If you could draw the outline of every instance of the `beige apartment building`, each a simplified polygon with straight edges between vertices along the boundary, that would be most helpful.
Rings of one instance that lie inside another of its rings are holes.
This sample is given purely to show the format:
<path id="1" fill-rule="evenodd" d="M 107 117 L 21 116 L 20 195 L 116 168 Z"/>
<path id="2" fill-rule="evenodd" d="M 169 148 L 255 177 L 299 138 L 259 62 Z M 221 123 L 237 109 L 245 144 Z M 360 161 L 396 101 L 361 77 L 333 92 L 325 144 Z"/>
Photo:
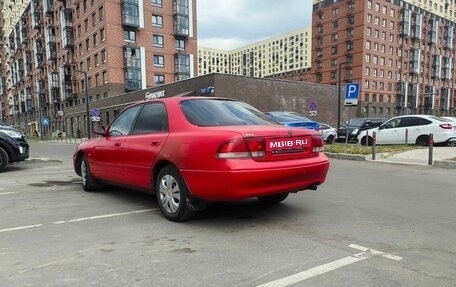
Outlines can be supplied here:
<path id="1" fill-rule="evenodd" d="M 198 46 L 198 74 L 201 75 L 212 73 L 227 73 L 235 75 L 239 75 L 257 77 L 268 77 L 272 75 L 290 72 L 292 71 L 309 69 L 311 65 L 311 56 L 312 42 L 311 27 L 301 29 L 274 37 L 232 50 L 222 50 Z"/>
<path id="2" fill-rule="evenodd" d="M 74 135 L 78 129 L 85 135 L 87 130 L 86 103 L 92 103 L 115 96 L 193 77 L 197 72 L 196 0 L 175 0 L 171 1 L 153 0 L 148 1 L 140 0 L 74 0 L 70 1 L 30 0 L 20 13 L 15 12 L 16 18 L 7 16 L 12 25 L 3 26 L 3 39 L 1 51 L 2 68 L 0 86 L 1 120 L 28 133 L 42 132 L 47 133 L 59 131 Z M 3 20 L 7 15 L 6 11 L 10 1 L 3 1 L 2 14 Z M 105 115 L 112 119 L 115 115 Z"/>
<path id="3" fill-rule="evenodd" d="M 455 1 L 441 0 L 413 0 L 409 1 L 391 0 L 386 1 L 374 0 L 344 0 L 340 1 L 316 0 L 313 4 L 312 27 L 312 65 L 311 82 L 344 86 L 348 82 L 361 83 L 360 104 L 357 111 L 358 115 L 387 116 L 421 113 L 441 115 L 455 115 L 456 76 L 454 68 L 456 59 L 455 48 L 456 6 Z"/>

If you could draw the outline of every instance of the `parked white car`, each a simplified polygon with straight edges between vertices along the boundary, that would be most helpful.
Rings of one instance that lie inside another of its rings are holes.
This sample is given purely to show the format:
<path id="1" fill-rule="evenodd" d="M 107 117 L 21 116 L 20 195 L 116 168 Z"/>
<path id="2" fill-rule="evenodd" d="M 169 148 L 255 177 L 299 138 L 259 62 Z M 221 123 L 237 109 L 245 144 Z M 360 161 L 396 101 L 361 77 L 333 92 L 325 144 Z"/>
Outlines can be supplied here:
<path id="1" fill-rule="evenodd" d="M 321 123 L 320 124 L 320 128 L 319 128 L 323 138 L 324 143 L 333 144 L 335 140 L 336 140 L 338 136 L 337 133 L 337 129 L 327 124 Z"/>
<path id="2" fill-rule="evenodd" d="M 406 144 L 404 143 L 415 144 L 421 146 L 427 146 L 429 143 L 429 135 L 433 133 L 433 142 L 436 144 L 445 144 L 449 146 L 456 146 L 456 130 L 451 122 L 442 118 L 430 115 L 406 115 L 392 118 L 376 128 L 363 131 L 358 137 L 358 141 L 363 145 L 372 145 L 373 141 L 373 132 L 376 132 L 376 144 Z"/>

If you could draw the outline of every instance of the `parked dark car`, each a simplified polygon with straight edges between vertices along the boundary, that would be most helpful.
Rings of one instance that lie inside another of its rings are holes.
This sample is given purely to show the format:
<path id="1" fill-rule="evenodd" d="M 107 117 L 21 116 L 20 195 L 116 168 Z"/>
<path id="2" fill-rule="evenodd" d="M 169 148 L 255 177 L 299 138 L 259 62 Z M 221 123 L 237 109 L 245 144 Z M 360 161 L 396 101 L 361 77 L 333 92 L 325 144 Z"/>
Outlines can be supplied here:
<path id="1" fill-rule="evenodd" d="M 362 131 L 380 126 L 383 123 L 388 119 L 384 118 L 374 118 L 368 117 L 370 118 L 352 118 L 349 124 L 345 123 L 342 127 L 338 129 L 338 135 L 337 142 L 346 142 L 347 132 L 348 128 L 348 143 L 356 143 L 358 140 L 358 136 Z"/>
<path id="2" fill-rule="evenodd" d="M 0 172 L 4 171 L 8 164 L 15 162 L 23 161 L 29 157 L 29 146 L 27 142 L 22 133 L 9 126 L 0 126 Z"/>
<path id="3" fill-rule="evenodd" d="M 313 129 L 319 131 L 320 127 L 320 123 L 312 120 L 299 113 L 286 111 L 272 111 L 264 113 L 269 116 L 269 117 L 285 126 L 290 127 L 306 128 Z"/>

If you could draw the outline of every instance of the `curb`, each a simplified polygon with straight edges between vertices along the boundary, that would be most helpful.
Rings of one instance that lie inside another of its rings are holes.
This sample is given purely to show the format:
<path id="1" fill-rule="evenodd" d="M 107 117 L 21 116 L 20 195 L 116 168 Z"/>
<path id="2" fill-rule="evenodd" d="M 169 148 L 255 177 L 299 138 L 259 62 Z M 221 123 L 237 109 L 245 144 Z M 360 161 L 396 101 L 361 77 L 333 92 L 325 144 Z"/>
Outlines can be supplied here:
<path id="1" fill-rule="evenodd" d="M 61 163 L 63 161 L 50 158 L 29 158 L 22 162 L 23 163 L 27 164 L 36 163 L 48 163 L 57 162 Z"/>
<path id="2" fill-rule="evenodd" d="M 347 160 L 364 161 L 366 160 L 366 156 L 362 155 L 351 154 L 339 153 L 324 153 L 330 158 L 340 159 Z"/>

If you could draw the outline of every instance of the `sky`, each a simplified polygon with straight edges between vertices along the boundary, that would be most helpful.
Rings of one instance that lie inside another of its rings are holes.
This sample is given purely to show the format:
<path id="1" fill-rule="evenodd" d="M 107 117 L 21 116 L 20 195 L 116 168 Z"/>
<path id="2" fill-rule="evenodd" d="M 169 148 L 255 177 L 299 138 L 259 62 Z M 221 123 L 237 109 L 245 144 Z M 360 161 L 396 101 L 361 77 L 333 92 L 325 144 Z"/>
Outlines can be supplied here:
<path id="1" fill-rule="evenodd" d="M 296 30 L 311 26 L 312 0 L 197 0 L 198 42 L 199 46 L 228 50 L 239 48 L 249 44 Z"/>

